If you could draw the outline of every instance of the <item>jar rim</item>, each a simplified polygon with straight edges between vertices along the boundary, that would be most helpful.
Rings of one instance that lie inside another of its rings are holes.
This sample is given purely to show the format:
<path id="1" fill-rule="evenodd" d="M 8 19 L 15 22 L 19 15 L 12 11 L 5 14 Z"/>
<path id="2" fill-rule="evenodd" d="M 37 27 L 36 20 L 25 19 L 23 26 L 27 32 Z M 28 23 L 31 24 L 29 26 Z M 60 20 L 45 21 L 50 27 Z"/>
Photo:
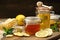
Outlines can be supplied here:
<path id="1" fill-rule="evenodd" d="M 41 19 L 39 17 L 31 16 L 27 17 L 25 18 L 27 19 Z"/>
<path id="2" fill-rule="evenodd" d="M 53 11 L 43 10 L 39 10 L 35 12 L 37 13 L 41 13 L 42 12 L 43 13 L 48 12 L 46 13 L 54 14 L 56 12 Z"/>
<path id="3" fill-rule="evenodd" d="M 28 17 L 27 18 L 26 16 L 25 21 L 34 20 L 41 20 L 39 17 L 31 16 Z"/>

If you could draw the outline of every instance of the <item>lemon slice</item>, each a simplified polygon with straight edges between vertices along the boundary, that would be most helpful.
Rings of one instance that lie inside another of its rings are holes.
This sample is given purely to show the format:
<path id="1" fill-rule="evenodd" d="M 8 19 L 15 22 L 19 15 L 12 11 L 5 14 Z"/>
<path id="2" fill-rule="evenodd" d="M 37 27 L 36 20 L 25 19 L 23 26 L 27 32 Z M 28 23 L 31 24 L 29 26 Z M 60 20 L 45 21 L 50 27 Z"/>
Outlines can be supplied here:
<path id="1" fill-rule="evenodd" d="M 11 35 L 6 35 L 6 37 L 12 37 L 14 35 L 9 34 Z"/>
<path id="2" fill-rule="evenodd" d="M 13 35 L 19 36 L 23 36 L 23 33 L 17 32 L 12 34 L 15 34 Z"/>
<path id="3" fill-rule="evenodd" d="M 23 31 L 23 36 L 30 36 L 30 35 L 24 32 Z"/>
<path id="4" fill-rule="evenodd" d="M 17 32 L 15 33 L 14 34 L 14 35 L 19 36 L 30 36 L 30 35 L 24 32 Z"/>
<path id="5" fill-rule="evenodd" d="M 52 35 L 53 33 L 52 29 L 48 28 L 44 30 L 47 31 L 49 35 L 48 36 Z"/>
<path id="6" fill-rule="evenodd" d="M 52 29 L 48 28 L 45 29 L 37 32 L 35 34 L 36 37 L 46 37 L 52 35 L 53 33 Z"/>
<path id="7" fill-rule="evenodd" d="M 49 35 L 47 31 L 41 30 L 43 31 L 39 31 L 35 33 L 35 36 L 38 37 L 47 37 Z"/>

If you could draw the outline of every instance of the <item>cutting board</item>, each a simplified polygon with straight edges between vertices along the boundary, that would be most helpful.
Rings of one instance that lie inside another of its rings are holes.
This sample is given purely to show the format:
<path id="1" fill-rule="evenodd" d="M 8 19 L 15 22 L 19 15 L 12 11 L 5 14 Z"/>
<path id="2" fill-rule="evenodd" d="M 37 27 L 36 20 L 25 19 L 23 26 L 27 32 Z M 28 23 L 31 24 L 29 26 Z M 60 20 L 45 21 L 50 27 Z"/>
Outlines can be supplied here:
<path id="1" fill-rule="evenodd" d="M 53 35 L 45 38 L 39 38 L 34 36 L 26 37 L 19 37 L 15 36 L 8 38 L 4 37 L 0 40 L 56 40 L 60 38 L 60 32 L 54 32 Z"/>

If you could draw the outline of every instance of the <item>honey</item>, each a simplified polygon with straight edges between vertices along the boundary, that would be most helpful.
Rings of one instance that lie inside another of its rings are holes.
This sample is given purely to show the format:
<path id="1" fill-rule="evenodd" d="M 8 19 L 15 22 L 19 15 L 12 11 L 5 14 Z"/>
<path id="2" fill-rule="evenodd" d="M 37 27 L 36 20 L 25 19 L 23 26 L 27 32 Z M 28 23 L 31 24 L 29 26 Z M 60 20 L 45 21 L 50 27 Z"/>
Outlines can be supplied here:
<path id="1" fill-rule="evenodd" d="M 27 25 L 27 27 L 25 29 L 26 33 L 30 34 L 31 35 L 35 34 L 36 32 L 40 30 L 40 24 L 30 24 L 32 25 Z"/>
<path id="2" fill-rule="evenodd" d="M 40 23 L 40 18 L 36 17 L 27 17 L 25 21 L 26 21 L 25 32 L 31 35 L 33 35 L 38 31 L 40 30 L 40 25 L 39 21 Z"/>

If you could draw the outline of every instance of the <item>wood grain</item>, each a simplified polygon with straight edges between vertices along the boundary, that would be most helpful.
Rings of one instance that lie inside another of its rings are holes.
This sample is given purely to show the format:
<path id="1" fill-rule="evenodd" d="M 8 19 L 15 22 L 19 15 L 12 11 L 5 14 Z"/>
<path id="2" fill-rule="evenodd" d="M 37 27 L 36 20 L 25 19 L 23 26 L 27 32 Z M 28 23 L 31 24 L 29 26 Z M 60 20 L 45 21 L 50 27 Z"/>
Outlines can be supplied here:
<path id="1" fill-rule="evenodd" d="M 4 37 L 0 40 L 56 40 L 60 38 L 60 32 L 54 32 L 52 36 L 44 38 L 38 38 L 34 36 L 26 37 L 19 37 L 15 36 L 8 38 Z"/>

